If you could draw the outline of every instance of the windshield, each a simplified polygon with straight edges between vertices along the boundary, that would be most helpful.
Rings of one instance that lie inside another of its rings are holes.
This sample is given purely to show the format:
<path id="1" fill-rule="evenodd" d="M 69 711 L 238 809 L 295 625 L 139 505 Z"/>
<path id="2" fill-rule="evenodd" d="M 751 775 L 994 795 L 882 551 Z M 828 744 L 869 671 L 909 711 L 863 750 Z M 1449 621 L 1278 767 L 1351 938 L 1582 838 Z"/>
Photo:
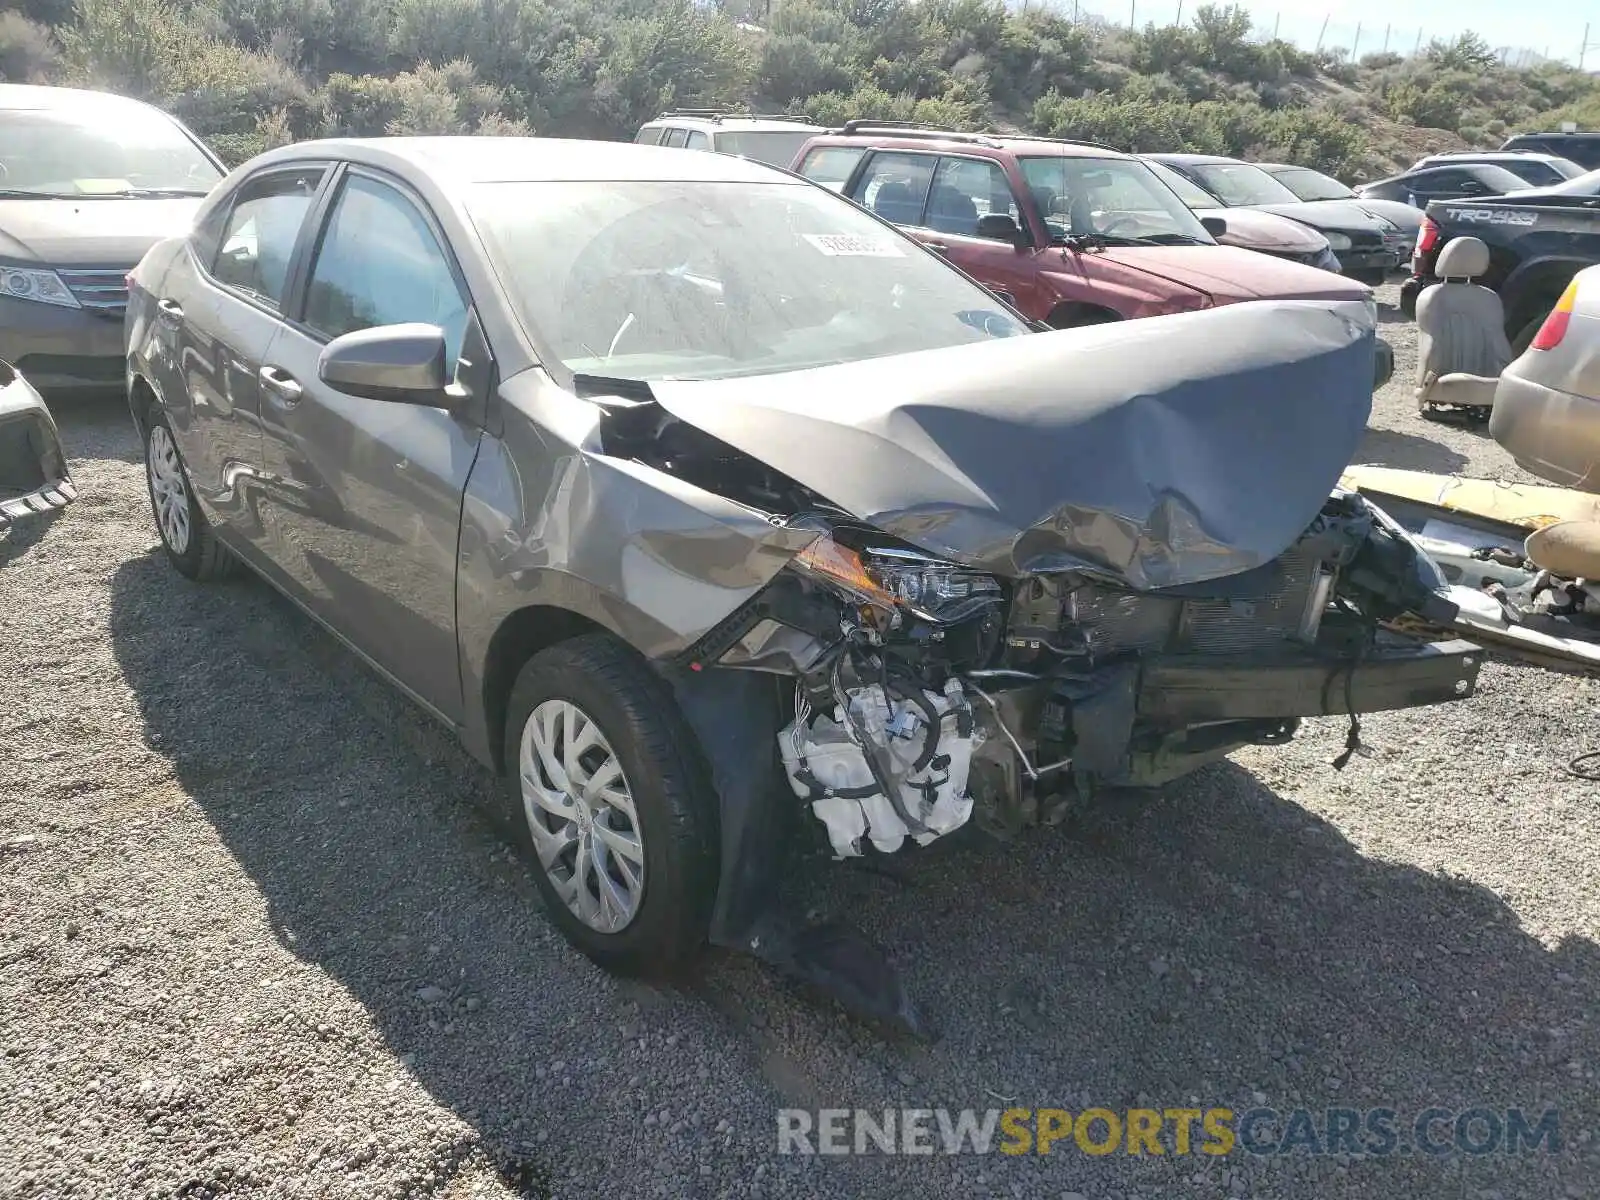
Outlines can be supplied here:
<path id="1" fill-rule="evenodd" d="M 1558 158 L 1542 159 L 1529 158 L 1525 160 L 1508 159 L 1486 164 L 1495 166 L 1517 176 L 1523 183 L 1535 186 L 1545 186 L 1556 185 L 1582 174 L 1582 168 L 1567 160 Z"/>
<path id="2" fill-rule="evenodd" d="M 1570 179 L 1562 183 L 1539 190 L 1542 194 L 1551 195 L 1590 197 L 1600 195 L 1600 170 L 1594 170 Z"/>
<path id="3" fill-rule="evenodd" d="M 717 133 L 716 149 L 720 152 L 745 157 L 771 165 L 789 168 L 804 145 L 821 130 L 724 130 Z"/>
<path id="4" fill-rule="evenodd" d="M 161 112 L 132 104 L 110 104 L 63 110 L 6 110 L 0 113 L 0 191 L 12 196 L 112 197 L 148 193 L 205 195 L 221 178 L 221 173 L 180 126 Z"/>
<path id="5" fill-rule="evenodd" d="M 1513 172 L 1492 164 L 1476 164 L 1471 172 L 1473 178 L 1486 185 L 1495 193 L 1502 193 L 1523 190 L 1530 186 L 1528 181 Z"/>
<path id="6" fill-rule="evenodd" d="M 1295 193 L 1257 166 L 1243 163 L 1192 163 L 1186 169 L 1209 191 L 1221 199 L 1227 206 L 1242 206 L 1301 202 Z"/>
<path id="7" fill-rule="evenodd" d="M 1072 156 L 1020 157 L 1021 171 L 1054 242 L 1073 237 L 1102 237 L 1108 240 L 1149 241 L 1159 244 L 1213 244 L 1212 238 L 1189 209 L 1154 174 L 1144 162 L 1134 159 L 1106 159 Z"/>
<path id="8" fill-rule="evenodd" d="M 1186 177 L 1157 161 L 1146 160 L 1146 164 L 1162 183 L 1169 187 L 1187 207 L 1193 210 L 1215 210 L 1221 206 L 1218 200 Z"/>
<path id="9" fill-rule="evenodd" d="M 573 372 L 626 379 L 715 378 L 765 374 L 945 347 L 1026 333 L 1029 329 L 987 293 L 911 241 L 843 199 L 809 185 L 686 182 L 547 182 L 480 185 L 466 205 L 532 340 Z"/>
<path id="10" fill-rule="evenodd" d="M 1356 196 L 1350 188 L 1331 177 L 1307 168 L 1294 167 L 1270 173 L 1299 199 L 1306 201 L 1350 199 Z"/>

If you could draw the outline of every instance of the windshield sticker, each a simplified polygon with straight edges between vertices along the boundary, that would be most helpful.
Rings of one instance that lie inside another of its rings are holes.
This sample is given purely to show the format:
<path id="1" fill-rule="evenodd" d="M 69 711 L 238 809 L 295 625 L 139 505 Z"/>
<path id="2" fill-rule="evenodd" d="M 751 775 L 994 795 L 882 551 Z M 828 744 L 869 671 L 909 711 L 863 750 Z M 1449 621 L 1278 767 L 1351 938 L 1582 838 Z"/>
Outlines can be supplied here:
<path id="1" fill-rule="evenodd" d="M 834 234 L 806 234 L 803 238 L 825 255 L 833 257 L 866 257 L 895 258 L 904 257 L 904 252 L 890 240 L 871 236 Z"/>
<path id="2" fill-rule="evenodd" d="M 1450 219 L 1466 222 L 1500 225 L 1532 226 L 1537 223 L 1538 217 L 1536 213 L 1511 211 L 1499 209 L 1477 208 L 1450 208 L 1445 211 Z"/>

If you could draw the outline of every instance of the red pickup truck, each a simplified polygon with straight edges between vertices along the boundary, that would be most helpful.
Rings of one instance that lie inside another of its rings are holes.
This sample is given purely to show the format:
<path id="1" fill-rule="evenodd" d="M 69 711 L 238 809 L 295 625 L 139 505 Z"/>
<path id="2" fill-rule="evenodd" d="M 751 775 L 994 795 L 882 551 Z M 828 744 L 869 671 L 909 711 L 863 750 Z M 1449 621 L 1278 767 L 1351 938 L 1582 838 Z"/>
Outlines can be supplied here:
<path id="1" fill-rule="evenodd" d="M 894 127 L 852 122 L 808 141 L 796 157 L 793 170 L 854 200 L 936 250 L 1030 318 L 1060 328 L 1194 310 L 1254 299 L 1371 300 L 1371 289 L 1345 277 L 1265 253 L 1218 245 L 1212 234 L 1225 232 L 1225 216 L 1200 220 L 1142 161 L 1094 143 Z M 1393 373 L 1392 349 L 1378 339 L 1377 387 Z"/>

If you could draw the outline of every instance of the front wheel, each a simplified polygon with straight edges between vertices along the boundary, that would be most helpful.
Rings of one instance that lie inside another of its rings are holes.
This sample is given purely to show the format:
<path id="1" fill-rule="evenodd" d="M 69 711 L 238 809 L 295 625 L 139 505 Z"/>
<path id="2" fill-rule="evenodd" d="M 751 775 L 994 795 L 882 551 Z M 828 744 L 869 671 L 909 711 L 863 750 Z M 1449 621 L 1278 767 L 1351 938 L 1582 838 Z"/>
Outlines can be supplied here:
<path id="1" fill-rule="evenodd" d="M 508 708 L 504 756 L 507 801 L 551 918 L 570 942 L 600 965 L 623 974 L 659 975 L 677 969 L 694 957 L 706 937 L 718 873 L 716 801 L 668 684 L 631 650 L 609 635 L 594 634 L 557 644 L 525 663 L 513 687 Z"/>
<path id="2" fill-rule="evenodd" d="M 171 429 L 163 415 L 152 411 L 145 432 L 145 458 L 147 487 L 158 532 L 168 559 L 181 574 L 197 581 L 210 581 L 231 575 L 235 560 L 216 538 L 213 530 L 198 506 Z"/>

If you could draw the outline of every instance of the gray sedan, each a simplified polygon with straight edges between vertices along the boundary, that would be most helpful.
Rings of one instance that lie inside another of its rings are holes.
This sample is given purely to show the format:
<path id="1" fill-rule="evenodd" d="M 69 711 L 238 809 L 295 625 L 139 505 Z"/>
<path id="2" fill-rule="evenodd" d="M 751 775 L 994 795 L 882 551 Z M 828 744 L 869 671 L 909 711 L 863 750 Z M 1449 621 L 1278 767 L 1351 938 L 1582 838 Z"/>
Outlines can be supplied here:
<path id="1" fill-rule="evenodd" d="M 443 138 L 305 143 L 241 166 L 204 203 L 192 235 L 156 245 L 132 274 L 128 322 L 129 404 L 143 438 L 152 509 L 168 559 L 197 581 L 246 563 L 459 735 L 504 781 L 503 816 L 524 844 L 553 920 L 577 947 L 617 971 L 661 971 L 683 963 L 705 939 L 758 954 L 870 1011 L 916 1023 L 915 1010 L 856 937 L 791 921 L 776 905 L 785 855 L 809 841 L 837 857 L 910 852 L 969 823 L 1004 837 L 1053 820 L 1104 785 L 1160 785 L 1246 744 L 1284 741 L 1311 714 L 1361 712 L 1452 701 L 1472 692 L 1477 648 L 1379 634 L 1378 624 L 1406 611 L 1442 622 L 1443 579 L 1404 533 L 1335 482 L 1364 433 L 1374 361 L 1374 313 L 1362 302 L 1262 302 L 1086 329 L 1037 333 L 1004 302 L 876 216 L 808 181 L 743 159 L 656 147 L 537 139 Z"/>

